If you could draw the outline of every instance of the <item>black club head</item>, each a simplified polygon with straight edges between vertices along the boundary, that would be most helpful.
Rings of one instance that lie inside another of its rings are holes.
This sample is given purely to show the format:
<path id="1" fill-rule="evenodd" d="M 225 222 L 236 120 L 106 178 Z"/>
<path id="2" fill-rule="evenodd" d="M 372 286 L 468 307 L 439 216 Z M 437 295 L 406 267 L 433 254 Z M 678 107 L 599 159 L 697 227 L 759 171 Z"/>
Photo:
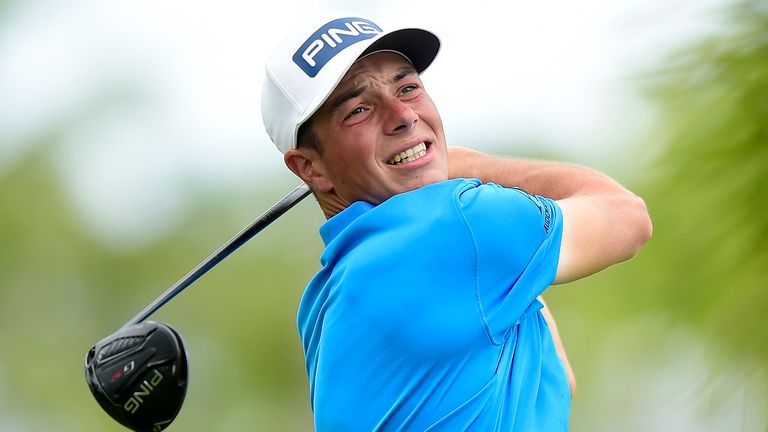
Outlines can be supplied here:
<path id="1" fill-rule="evenodd" d="M 185 397 L 188 380 L 188 368 L 186 350 L 178 333 L 167 324 L 149 321 L 125 327 L 98 342 L 86 355 L 85 362 L 86 380 L 94 396 L 103 409 L 115 420 L 132 430 L 139 432 L 159 432 L 169 426 L 180 410 Z"/>

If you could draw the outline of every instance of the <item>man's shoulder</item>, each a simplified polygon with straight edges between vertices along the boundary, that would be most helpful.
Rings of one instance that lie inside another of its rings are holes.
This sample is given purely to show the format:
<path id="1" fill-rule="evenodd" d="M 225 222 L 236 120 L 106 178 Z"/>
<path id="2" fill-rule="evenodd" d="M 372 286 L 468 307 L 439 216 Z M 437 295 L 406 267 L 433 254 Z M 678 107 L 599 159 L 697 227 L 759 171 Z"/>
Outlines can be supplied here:
<path id="1" fill-rule="evenodd" d="M 396 195 L 386 202 L 384 207 L 407 208 L 411 209 L 428 207 L 436 209 L 452 201 L 456 203 L 460 211 L 509 211 L 543 215 L 548 209 L 551 200 L 530 193 L 518 187 L 508 187 L 494 183 L 484 183 L 480 180 L 475 178 L 456 178 L 430 184 L 402 194 Z"/>

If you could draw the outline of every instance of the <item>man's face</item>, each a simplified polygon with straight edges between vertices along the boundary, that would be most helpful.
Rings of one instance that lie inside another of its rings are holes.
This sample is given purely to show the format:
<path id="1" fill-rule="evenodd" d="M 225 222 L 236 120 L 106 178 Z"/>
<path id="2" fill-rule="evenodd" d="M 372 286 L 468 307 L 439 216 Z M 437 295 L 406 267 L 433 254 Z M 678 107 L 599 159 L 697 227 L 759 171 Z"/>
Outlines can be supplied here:
<path id="1" fill-rule="evenodd" d="M 312 128 L 324 151 L 319 160 L 329 184 L 340 198 L 348 203 L 360 200 L 378 204 L 394 195 L 448 178 L 448 159 L 442 122 L 434 104 L 426 92 L 415 69 L 403 56 L 389 52 L 381 52 L 369 56 L 354 64 L 324 104 L 312 118 Z"/>

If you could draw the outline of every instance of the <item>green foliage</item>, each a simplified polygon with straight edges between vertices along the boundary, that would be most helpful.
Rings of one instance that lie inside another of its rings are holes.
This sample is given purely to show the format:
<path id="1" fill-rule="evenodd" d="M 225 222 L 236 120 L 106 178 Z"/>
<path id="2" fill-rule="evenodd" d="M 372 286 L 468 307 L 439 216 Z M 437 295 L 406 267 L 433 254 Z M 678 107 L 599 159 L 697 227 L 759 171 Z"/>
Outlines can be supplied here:
<path id="1" fill-rule="evenodd" d="M 646 194 L 657 228 L 650 254 L 653 268 L 653 288 L 676 318 L 690 321 L 731 350 L 733 357 L 757 365 L 768 365 L 768 323 L 764 318 L 768 312 L 768 249 L 768 148 L 768 10 L 763 3 L 749 1 L 736 6 L 729 13 L 731 30 L 676 54 L 673 66 L 661 72 L 649 86 L 649 93 L 658 106 L 659 126 L 654 141 L 662 150 Z"/>
<path id="2" fill-rule="evenodd" d="M 745 430 L 763 430 L 768 424 L 763 410 L 768 397 L 768 287 L 768 35 L 768 8 L 764 2 L 746 1 L 725 10 L 726 26 L 720 33 L 673 53 L 666 65 L 642 76 L 642 89 L 656 113 L 656 124 L 637 146 L 641 153 L 654 155 L 640 184 L 628 185 L 645 199 L 654 222 L 654 237 L 635 259 L 573 284 L 549 290 L 550 306 L 556 316 L 580 384 L 574 403 L 573 430 L 627 430 L 627 423 L 644 425 L 630 430 L 654 430 L 653 419 L 666 426 L 670 420 L 697 430 L 719 430 L 717 424 L 742 424 Z M 726 398 L 741 394 L 744 400 L 731 406 Z M 649 403 L 654 403 L 645 417 L 636 413 Z M 609 409 L 612 413 L 596 421 L 595 416 Z"/>
<path id="3" fill-rule="evenodd" d="M 117 328 L 287 191 L 261 191 L 262 198 L 244 197 L 233 193 L 200 197 L 197 207 L 189 209 L 188 218 L 165 237 L 141 250 L 117 252 L 88 232 L 58 186 L 48 155 L 51 145 L 41 145 L 0 176 L 0 275 L 0 343 L 5 348 L 0 351 L 0 430 L 118 431 L 125 430 L 101 411 L 85 385 L 81 363 L 88 348 Z M 183 334 L 190 353 L 191 377 L 187 399 L 176 430 L 219 430 L 222 423 L 237 431 L 248 425 L 256 430 L 306 430 L 311 423 L 302 353 L 294 320 L 301 289 L 317 265 L 321 244 L 315 230 L 323 217 L 309 198 L 226 260 L 151 318 L 168 322 Z"/>

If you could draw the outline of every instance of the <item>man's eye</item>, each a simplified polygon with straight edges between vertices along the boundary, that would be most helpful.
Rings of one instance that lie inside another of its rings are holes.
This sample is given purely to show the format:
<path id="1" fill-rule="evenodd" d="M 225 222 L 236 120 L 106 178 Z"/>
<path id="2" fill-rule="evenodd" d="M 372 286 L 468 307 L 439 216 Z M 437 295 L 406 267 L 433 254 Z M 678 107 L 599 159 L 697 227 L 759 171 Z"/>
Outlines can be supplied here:
<path id="1" fill-rule="evenodd" d="M 405 94 L 413 92 L 417 87 L 414 85 L 407 85 L 401 89 L 401 93 Z"/>
<path id="2" fill-rule="evenodd" d="M 357 107 L 351 111 L 345 118 L 347 119 L 360 114 L 364 112 L 366 110 L 362 107 Z"/>

